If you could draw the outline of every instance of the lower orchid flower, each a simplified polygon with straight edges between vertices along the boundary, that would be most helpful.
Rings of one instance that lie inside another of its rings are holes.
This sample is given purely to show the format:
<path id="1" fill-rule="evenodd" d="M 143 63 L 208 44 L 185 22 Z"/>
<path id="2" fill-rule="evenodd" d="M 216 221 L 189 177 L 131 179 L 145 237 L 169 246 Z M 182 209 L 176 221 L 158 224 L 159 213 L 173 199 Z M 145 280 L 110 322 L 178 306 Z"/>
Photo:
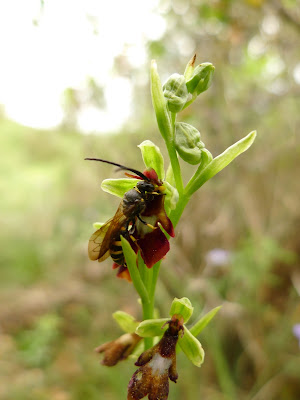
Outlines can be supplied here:
<path id="1" fill-rule="evenodd" d="M 180 331 L 184 334 L 183 321 L 183 317 L 179 315 L 173 315 L 171 319 L 165 323 L 169 325 L 162 338 L 155 346 L 142 353 L 135 364 L 135 365 L 140 367 L 134 374 L 131 379 L 128 386 L 128 395 L 127 400 L 139 400 L 148 395 L 149 400 L 164 400 L 168 398 L 169 388 L 169 379 L 176 383 L 178 376 L 176 369 L 176 346 L 179 336 Z"/>

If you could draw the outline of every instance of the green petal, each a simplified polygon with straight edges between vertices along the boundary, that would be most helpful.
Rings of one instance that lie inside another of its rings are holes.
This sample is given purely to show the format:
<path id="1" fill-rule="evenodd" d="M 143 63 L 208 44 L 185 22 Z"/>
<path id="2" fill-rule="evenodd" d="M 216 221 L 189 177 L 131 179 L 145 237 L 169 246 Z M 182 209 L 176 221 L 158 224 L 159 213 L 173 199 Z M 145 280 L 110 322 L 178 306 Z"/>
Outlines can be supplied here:
<path id="1" fill-rule="evenodd" d="M 136 329 L 136 334 L 137 334 L 142 337 L 149 337 L 162 336 L 164 332 L 168 327 L 169 326 L 165 323 L 171 319 L 168 318 L 164 318 L 160 319 L 151 319 L 145 320 L 140 323 Z"/>
<path id="2" fill-rule="evenodd" d="M 169 314 L 171 317 L 175 314 L 178 314 L 182 316 L 184 320 L 184 324 L 185 323 L 189 320 L 193 313 L 193 309 L 194 309 L 189 299 L 185 297 L 181 298 L 182 299 L 175 298 L 172 303 Z"/>
<path id="3" fill-rule="evenodd" d="M 190 331 L 194 336 L 198 336 L 200 333 L 208 324 L 221 308 L 223 306 L 219 306 L 217 307 L 216 307 L 203 316 L 201 319 L 196 322 L 190 330 Z"/>
<path id="4" fill-rule="evenodd" d="M 199 367 L 200 367 L 204 360 L 204 358 L 205 354 L 201 344 L 191 333 L 185 326 L 184 328 L 184 333 L 183 337 L 179 337 L 178 344 L 182 350 L 191 362 L 195 365 Z"/>
<path id="5" fill-rule="evenodd" d="M 122 311 L 115 311 L 117 312 L 113 313 L 113 317 L 116 321 L 122 330 L 127 333 L 134 333 L 136 329 L 139 324 L 140 323 L 136 321 L 134 317 L 127 313 Z"/>
<path id="6" fill-rule="evenodd" d="M 160 150 L 159 147 L 149 140 L 145 140 L 139 145 L 138 146 L 141 150 L 144 163 L 147 168 L 148 169 L 153 168 L 156 172 L 160 180 L 164 180 L 165 176 L 164 167 L 164 160 Z"/>
<path id="7" fill-rule="evenodd" d="M 256 131 L 252 131 L 246 136 L 228 148 L 221 154 L 215 158 L 202 170 L 198 170 L 194 177 L 190 181 L 187 186 L 186 189 L 187 194 L 190 195 L 200 188 L 203 184 L 223 169 L 238 156 L 245 151 L 251 146 L 255 139 L 256 135 Z"/>
<path id="8" fill-rule="evenodd" d="M 140 180 L 136 179 L 128 178 L 122 178 L 120 179 L 107 179 L 102 182 L 101 185 L 102 190 L 106 192 L 121 198 L 123 198 L 124 194 L 135 186 Z"/>

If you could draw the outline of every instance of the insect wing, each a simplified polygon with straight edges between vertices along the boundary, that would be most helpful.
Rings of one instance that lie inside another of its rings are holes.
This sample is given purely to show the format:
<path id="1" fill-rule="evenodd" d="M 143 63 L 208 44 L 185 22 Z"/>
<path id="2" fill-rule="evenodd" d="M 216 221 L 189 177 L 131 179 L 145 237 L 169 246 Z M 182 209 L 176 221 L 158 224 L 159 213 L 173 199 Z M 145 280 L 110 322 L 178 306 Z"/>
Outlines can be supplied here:
<path id="1" fill-rule="evenodd" d="M 126 221 L 126 217 L 123 213 L 122 208 L 122 203 L 121 203 L 114 217 L 110 220 L 92 235 L 89 241 L 88 249 L 88 253 L 91 260 L 98 260 L 100 262 L 105 260 L 110 254 L 110 248 L 116 234 L 119 232 Z"/>
<path id="2" fill-rule="evenodd" d="M 105 251 L 101 250 L 103 242 L 104 239 L 106 235 L 112 221 L 112 219 L 111 219 L 95 232 L 94 232 L 89 241 L 88 248 L 88 254 L 90 259 L 93 260 L 101 259 L 101 261 L 105 260 L 109 255 L 109 248 Z"/>

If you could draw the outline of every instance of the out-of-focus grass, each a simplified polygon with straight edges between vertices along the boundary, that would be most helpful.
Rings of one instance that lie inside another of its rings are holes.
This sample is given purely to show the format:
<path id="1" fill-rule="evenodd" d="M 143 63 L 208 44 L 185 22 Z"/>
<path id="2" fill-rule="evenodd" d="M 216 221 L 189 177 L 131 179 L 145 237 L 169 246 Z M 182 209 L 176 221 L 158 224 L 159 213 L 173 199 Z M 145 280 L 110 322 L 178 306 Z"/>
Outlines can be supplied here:
<path id="1" fill-rule="evenodd" d="M 126 387 L 135 368 L 132 360 L 124 361 L 112 368 L 102 366 L 92 348 L 121 335 L 110 315 L 119 308 L 141 318 L 136 295 L 131 285 L 114 277 L 110 260 L 100 264 L 88 260 L 86 248 L 93 222 L 111 218 L 120 201 L 99 190 L 103 178 L 121 176 L 109 166 L 83 161 L 85 157 L 101 156 L 142 170 L 142 160 L 136 147 L 149 133 L 112 136 L 81 135 L 75 132 L 56 131 L 39 131 L 23 127 L 6 120 L 0 120 L 2 155 L 0 161 L 1 256 L 0 267 L 0 399 L 45 400 L 120 399 L 126 397 Z M 289 149 L 283 146 L 279 158 L 274 157 L 273 146 L 269 152 L 273 162 L 268 163 L 259 145 L 254 152 L 238 160 L 227 170 L 203 188 L 191 201 L 178 226 L 175 239 L 171 241 L 172 250 L 162 265 L 157 294 L 157 306 L 162 316 L 166 313 L 174 296 L 188 296 L 195 307 L 194 316 L 223 303 L 222 311 L 200 338 L 206 351 L 206 360 L 201 369 L 194 368 L 180 353 L 178 361 L 179 379 L 177 385 L 170 383 L 170 398 L 175 400 L 201 398 L 217 400 L 230 399 L 276 399 L 283 394 L 285 400 L 298 400 L 300 391 L 298 374 L 300 369 L 298 344 L 291 331 L 293 324 L 300 321 L 297 286 L 299 280 L 297 210 L 297 182 L 291 184 L 297 173 L 294 156 L 288 157 Z M 206 254 L 217 247 L 230 251 L 226 264 L 210 263 Z M 272 197 L 272 210 L 264 201 Z M 267 137 L 262 137 L 259 143 L 267 146 Z M 211 146 L 219 146 L 210 138 Z M 277 186 L 285 188 L 277 192 Z M 275 181 L 273 171 L 277 171 Z"/>

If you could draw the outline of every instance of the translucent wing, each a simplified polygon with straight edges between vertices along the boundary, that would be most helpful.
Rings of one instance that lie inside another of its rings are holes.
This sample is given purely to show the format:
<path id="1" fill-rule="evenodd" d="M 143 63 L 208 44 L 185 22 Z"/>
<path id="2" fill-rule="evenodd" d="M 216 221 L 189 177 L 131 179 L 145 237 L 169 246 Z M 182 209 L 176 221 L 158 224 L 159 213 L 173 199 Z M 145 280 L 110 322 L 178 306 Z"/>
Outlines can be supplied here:
<path id="1" fill-rule="evenodd" d="M 112 242 L 114 238 L 126 221 L 126 218 L 122 211 L 122 203 L 121 203 L 114 217 L 108 221 L 99 229 L 92 235 L 89 241 L 88 248 L 88 255 L 91 260 L 98 260 L 100 262 L 104 260 L 109 257 L 110 253 L 110 247 Z"/>
<path id="2" fill-rule="evenodd" d="M 95 232 L 94 232 L 89 241 L 88 246 L 88 254 L 90 259 L 92 260 L 96 260 L 101 258 L 101 261 L 105 260 L 109 255 L 109 249 L 106 250 L 106 252 L 101 254 L 101 249 L 103 241 L 106 235 L 112 221 L 112 219 L 111 219 L 105 223 L 102 227 Z"/>

